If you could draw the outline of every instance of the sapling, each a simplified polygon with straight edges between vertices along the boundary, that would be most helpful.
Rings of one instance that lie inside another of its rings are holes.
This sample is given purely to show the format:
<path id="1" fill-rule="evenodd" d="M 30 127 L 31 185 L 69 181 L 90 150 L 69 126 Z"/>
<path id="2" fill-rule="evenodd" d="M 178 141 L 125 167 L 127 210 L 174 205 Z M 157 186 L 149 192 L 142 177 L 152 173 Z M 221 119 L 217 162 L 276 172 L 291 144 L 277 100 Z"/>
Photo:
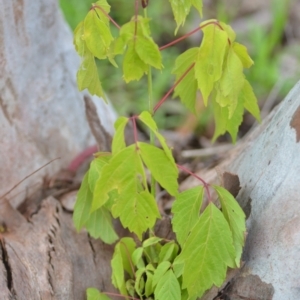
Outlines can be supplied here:
<path id="1" fill-rule="evenodd" d="M 205 105 L 212 104 L 216 126 L 213 140 L 228 131 L 235 143 L 245 108 L 259 121 L 259 110 L 256 98 L 249 83 L 243 73 L 243 69 L 251 67 L 253 63 L 245 47 L 235 41 L 236 35 L 230 26 L 217 20 L 208 20 L 203 22 L 193 31 L 160 48 L 151 37 L 150 20 L 147 15 L 147 7 L 152 2 L 135 0 L 135 13 L 131 20 L 120 26 L 110 17 L 110 6 L 106 0 L 101 0 L 93 4 L 84 20 L 75 29 L 74 43 L 77 51 L 81 57 L 81 64 L 77 74 L 77 82 L 80 90 L 87 88 L 90 93 L 106 99 L 98 75 L 95 59 L 108 59 L 114 67 L 119 67 L 114 59 L 118 54 L 123 56 L 122 69 L 125 82 L 139 80 L 146 75 L 148 79 L 148 100 L 147 109 L 131 117 L 119 117 L 115 124 L 115 131 L 110 152 L 98 152 L 85 175 L 78 194 L 73 217 L 75 225 L 79 231 L 84 226 L 91 236 L 109 244 L 116 243 L 112 261 L 112 283 L 125 299 L 153 299 L 160 300 L 195 299 L 202 296 L 212 285 L 221 286 L 225 278 L 227 268 L 239 268 L 244 241 L 245 225 L 245 215 L 233 196 L 223 187 L 209 184 L 186 168 L 177 164 L 163 135 L 159 133 L 155 120 L 155 113 L 171 94 L 178 96 L 184 105 L 195 114 L 196 94 L 200 92 Z M 204 33 L 200 46 L 189 49 L 178 56 L 171 73 L 175 75 L 175 82 L 165 96 L 155 104 L 152 98 L 152 68 L 161 70 L 163 66 L 161 51 L 200 31 Z M 169 240 L 155 235 L 154 226 L 161 217 L 155 198 L 158 185 L 175 199 L 172 209 L 172 228 L 176 235 L 176 240 Z M 202 4 L 200 0 L 170 0 L 171 8 L 177 25 L 175 33 L 184 22 L 191 8 L 195 8 L 202 15 Z M 180 169 L 199 179 L 199 186 L 180 192 L 178 188 L 178 175 Z M 136 236 L 119 238 L 113 227 L 112 218 L 119 218 L 123 226 Z M 115 294 L 91 288 L 87 290 L 87 299 L 108 299 Z M 137 121 L 150 131 L 150 143 L 138 141 Z M 124 129 L 131 122 L 133 130 L 134 143 L 130 145 L 125 144 Z M 114 37 L 109 28 L 114 25 L 119 29 L 119 35 Z M 212 189 L 217 194 L 219 206 L 212 198 Z M 147 173 L 152 174 L 149 180 Z"/>

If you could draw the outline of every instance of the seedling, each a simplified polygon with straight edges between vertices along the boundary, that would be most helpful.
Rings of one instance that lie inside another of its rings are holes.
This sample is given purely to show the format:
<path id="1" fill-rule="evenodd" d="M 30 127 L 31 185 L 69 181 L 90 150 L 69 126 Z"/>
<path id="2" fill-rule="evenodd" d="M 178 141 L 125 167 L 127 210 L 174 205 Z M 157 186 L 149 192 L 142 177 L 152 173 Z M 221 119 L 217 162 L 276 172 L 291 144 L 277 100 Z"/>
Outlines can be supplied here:
<path id="1" fill-rule="evenodd" d="M 243 74 L 243 69 L 251 67 L 253 63 L 245 47 L 235 41 L 235 33 L 229 25 L 215 20 L 204 21 L 193 31 L 160 48 L 151 37 L 150 20 L 147 15 L 147 7 L 152 1 L 135 1 L 135 13 L 131 20 L 120 27 L 109 15 L 110 7 L 106 0 L 101 0 L 93 4 L 84 20 L 75 29 L 74 45 L 81 58 L 81 64 L 77 76 L 77 82 L 80 90 L 87 88 L 90 93 L 106 99 L 98 76 L 95 59 L 108 59 L 114 67 L 118 67 L 114 59 L 116 55 L 123 55 L 123 79 L 127 82 L 140 79 L 144 76 L 148 76 L 148 109 L 130 118 L 120 116 L 115 123 L 115 131 L 110 152 L 98 152 L 83 180 L 78 194 L 73 217 L 77 230 L 85 227 L 91 236 L 110 244 L 116 243 L 112 261 L 112 283 L 126 299 L 153 299 L 160 300 L 195 299 L 202 296 L 206 290 L 215 285 L 220 287 L 225 279 L 227 268 L 239 268 L 244 241 L 245 225 L 245 215 L 233 196 L 223 187 L 209 184 L 182 166 L 176 164 L 172 151 L 167 144 L 165 139 L 159 132 L 154 118 L 156 112 L 172 94 L 180 99 L 185 106 L 195 114 L 196 95 L 200 92 L 206 107 L 210 102 L 213 108 L 216 126 L 213 140 L 228 131 L 235 143 L 245 107 L 256 119 L 260 118 L 256 98 L 250 85 Z M 192 48 L 179 55 L 175 62 L 172 72 L 175 76 L 175 83 L 165 96 L 154 105 L 152 97 L 152 68 L 161 70 L 163 66 L 161 51 L 200 31 L 204 32 L 201 46 Z M 156 191 L 158 185 L 176 199 L 172 209 L 172 226 L 177 238 L 171 241 L 154 235 L 154 226 L 161 217 L 156 201 Z M 169 0 L 177 26 L 175 32 L 183 25 L 191 8 L 195 8 L 202 15 L 202 4 L 200 0 Z M 199 179 L 199 186 L 182 192 L 178 191 L 178 177 L 179 169 L 187 172 Z M 119 239 L 112 222 L 112 218 L 119 218 L 123 226 L 136 235 L 136 238 L 126 237 Z M 109 299 L 113 294 L 92 288 L 87 291 L 88 299 Z M 137 122 L 148 128 L 150 135 L 150 143 L 138 141 Z M 134 143 L 128 146 L 125 141 L 124 131 L 129 122 L 132 123 Z M 219 201 L 219 207 L 213 200 L 211 194 L 212 188 L 217 193 Z M 119 29 L 119 35 L 115 38 L 109 29 L 113 25 Z M 149 180 L 148 173 L 152 174 Z M 139 14 L 143 10 L 144 15 Z"/>

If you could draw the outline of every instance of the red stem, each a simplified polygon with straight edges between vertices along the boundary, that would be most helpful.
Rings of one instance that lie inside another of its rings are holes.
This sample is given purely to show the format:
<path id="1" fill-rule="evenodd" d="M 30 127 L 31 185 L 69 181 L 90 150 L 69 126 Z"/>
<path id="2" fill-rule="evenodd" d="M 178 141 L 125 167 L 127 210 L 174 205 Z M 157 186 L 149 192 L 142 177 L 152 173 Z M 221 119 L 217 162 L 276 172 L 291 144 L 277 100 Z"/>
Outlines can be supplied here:
<path id="1" fill-rule="evenodd" d="M 131 119 L 133 124 L 134 138 L 136 146 L 136 149 L 138 149 L 138 137 L 137 133 L 136 118 L 139 116 L 133 116 L 129 119 Z"/>
<path id="2" fill-rule="evenodd" d="M 205 189 L 207 194 L 208 200 L 211 201 L 211 197 L 209 189 L 209 184 L 202 179 L 202 178 L 198 176 L 194 173 L 189 170 L 183 166 L 177 164 L 177 167 L 187 173 L 194 177 L 203 183 Z"/>
<path id="3" fill-rule="evenodd" d="M 91 8 L 92 9 L 98 8 L 99 9 L 103 12 L 116 27 L 120 30 L 121 27 L 113 20 L 109 14 L 107 14 L 107 12 L 100 6 L 93 4 Z"/>
<path id="4" fill-rule="evenodd" d="M 67 169 L 75 173 L 83 162 L 94 153 L 98 151 L 97 145 L 94 145 L 87 148 L 74 158 L 70 163 Z"/>
<path id="5" fill-rule="evenodd" d="M 179 38 L 159 48 L 160 51 L 165 49 L 181 41 L 190 36 L 196 32 L 203 29 L 204 28 L 209 25 L 214 24 L 218 26 L 219 28 L 223 30 L 223 29 L 217 21 L 212 21 L 207 23 L 202 26 L 198 27 L 190 32 Z"/>
<path id="6" fill-rule="evenodd" d="M 195 64 L 194 62 L 183 74 L 175 83 L 171 88 L 165 95 L 156 105 L 154 108 L 154 114 L 158 109 L 164 102 L 173 91 L 176 87 L 183 79 L 194 66 Z"/>

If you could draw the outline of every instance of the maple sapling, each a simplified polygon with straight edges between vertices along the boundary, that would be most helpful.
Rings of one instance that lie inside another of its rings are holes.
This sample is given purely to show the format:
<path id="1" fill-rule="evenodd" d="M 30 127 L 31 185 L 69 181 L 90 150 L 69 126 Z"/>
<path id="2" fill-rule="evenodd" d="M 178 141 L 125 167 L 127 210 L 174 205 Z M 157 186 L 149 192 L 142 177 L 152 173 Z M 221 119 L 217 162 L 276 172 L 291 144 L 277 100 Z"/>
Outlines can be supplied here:
<path id="1" fill-rule="evenodd" d="M 77 82 L 80 90 L 87 88 L 91 94 L 106 99 L 98 75 L 95 59 L 108 59 L 114 67 L 118 67 L 114 56 L 121 55 L 124 82 L 139 81 L 145 74 L 148 79 L 148 109 L 132 117 L 119 117 L 115 123 L 115 133 L 112 141 L 111 152 L 98 152 L 83 180 L 77 196 L 73 218 L 77 231 L 84 226 L 91 236 L 109 244 L 116 243 L 112 261 L 112 283 L 126 299 L 153 299 L 160 300 L 195 299 L 202 296 L 212 285 L 221 286 L 225 279 L 227 268 L 239 268 L 244 241 L 245 225 L 245 215 L 235 199 L 226 189 L 220 186 L 210 185 L 184 167 L 176 164 L 173 154 L 164 137 L 158 130 L 154 117 L 156 112 L 172 93 L 190 110 L 196 114 L 196 96 L 200 91 L 205 106 L 212 104 L 216 126 L 213 140 L 228 131 L 235 143 L 245 108 L 259 121 L 260 117 L 256 98 L 250 85 L 243 74 L 244 68 L 250 68 L 253 63 L 245 47 L 235 41 L 236 35 L 230 26 L 216 20 L 203 21 L 195 30 L 160 48 L 151 37 L 150 20 L 147 15 L 147 6 L 151 5 L 148 0 L 135 1 L 135 13 L 131 20 L 120 26 L 109 16 L 110 6 L 106 0 L 101 0 L 93 4 L 85 19 L 74 30 L 74 42 L 76 50 L 81 57 L 81 63 L 77 75 Z M 161 70 L 163 66 L 161 52 L 200 30 L 204 33 L 200 46 L 189 49 L 178 56 L 171 71 L 175 76 L 175 82 L 168 92 L 154 105 L 152 93 L 152 68 Z M 175 199 L 172 209 L 172 228 L 176 236 L 176 240 L 167 240 L 154 234 L 154 226 L 161 217 L 156 200 L 156 188 L 159 186 Z M 183 25 L 192 6 L 202 15 L 202 2 L 198 0 L 169 0 L 177 26 L 175 32 Z M 199 186 L 179 193 L 178 177 L 179 169 L 199 179 Z M 119 238 L 113 226 L 112 218 L 119 218 L 123 226 L 136 235 L 137 239 L 130 237 Z M 137 121 L 150 131 L 150 143 L 139 141 L 137 133 Z M 109 299 L 110 293 L 92 288 L 87 290 L 88 299 Z M 134 144 L 127 145 L 124 135 L 125 128 L 130 121 L 133 126 Z M 110 22 L 119 29 L 118 36 L 114 37 L 110 30 Z M 218 195 L 219 206 L 212 200 L 211 189 Z M 144 16 L 138 15 L 143 7 Z M 152 176 L 149 182 L 148 173 Z"/>

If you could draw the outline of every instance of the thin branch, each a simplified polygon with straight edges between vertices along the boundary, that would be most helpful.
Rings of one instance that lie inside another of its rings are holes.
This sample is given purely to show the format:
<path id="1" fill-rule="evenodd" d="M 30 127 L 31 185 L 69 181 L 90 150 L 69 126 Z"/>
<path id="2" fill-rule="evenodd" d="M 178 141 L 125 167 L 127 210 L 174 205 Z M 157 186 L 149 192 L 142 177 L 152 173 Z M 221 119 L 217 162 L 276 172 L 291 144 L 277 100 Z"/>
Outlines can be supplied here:
<path id="1" fill-rule="evenodd" d="M 200 181 L 201 182 L 202 182 L 206 191 L 207 195 L 209 201 L 211 201 L 211 197 L 209 189 L 209 184 L 200 177 L 183 166 L 177 164 L 177 167 L 185 172 L 189 174 Z"/>
<path id="2" fill-rule="evenodd" d="M 60 159 L 60 157 L 56 157 L 58 158 L 53 159 L 42 166 L 25 177 L 11 188 L 11 189 L 0 197 L 0 199 L 4 198 L 6 196 L 18 186 L 28 178 L 36 173 L 45 167 L 50 164 L 54 161 Z"/>
<path id="3" fill-rule="evenodd" d="M 116 27 L 120 30 L 121 27 L 116 23 L 112 17 L 108 14 L 107 13 L 101 6 L 94 4 L 93 4 L 91 8 L 92 9 L 98 8 L 99 9 L 104 13 L 115 26 Z"/>
<path id="4" fill-rule="evenodd" d="M 165 101 L 168 97 L 173 91 L 176 87 L 183 79 L 194 66 L 195 64 L 194 62 L 183 74 L 175 83 L 171 88 L 165 95 L 156 105 L 154 108 L 154 114 L 158 109 Z"/>

